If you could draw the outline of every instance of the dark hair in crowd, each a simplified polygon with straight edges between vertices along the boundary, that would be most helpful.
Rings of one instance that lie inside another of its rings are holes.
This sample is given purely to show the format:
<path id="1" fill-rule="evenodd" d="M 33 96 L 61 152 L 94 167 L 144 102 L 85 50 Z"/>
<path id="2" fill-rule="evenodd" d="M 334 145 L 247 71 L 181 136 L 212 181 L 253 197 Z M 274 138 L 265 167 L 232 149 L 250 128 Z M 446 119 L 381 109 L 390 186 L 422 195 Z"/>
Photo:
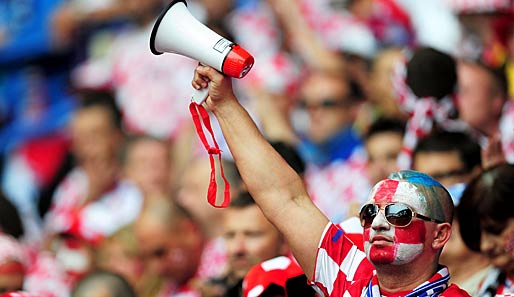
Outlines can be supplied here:
<path id="1" fill-rule="evenodd" d="M 256 203 L 250 193 L 246 192 L 241 192 L 235 199 L 231 201 L 229 206 L 231 207 L 238 208 L 245 208 L 254 205 L 256 205 Z"/>
<path id="2" fill-rule="evenodd" d="M 501 164 L 484 171 L 470 182 L 462 195 L 457 212 L 458 219 L 460 223 L 460 232 L 463 240 L 470 249 L 476 251 L 480 251 L 481 231 L 485 230 L 492 233 L 499 234 L 504 230 L 509 219 L 514 217 L 514 165 L 510 164 Z"/>
<path id="3" fill-rule="evenodd" d="M 462 132 L 434 131 L 434 132 L 421 139 L 416 146 L 413 153 L 413 156 L 422 152 L 450 152 L 454 151 L 458 153 L 460 161 L 464 164 L 465 168 L 463 168 L 466 173 L 470 172 L 476 167 L 481 165 L 481 147 L 469 134 Z"/>
<path id="4" fill-rule="evenodd" d="M 406 129 L 406 122 L 400 119 L 383 117 L 374 121 L 369 127 L 365 135 L 365 139 L 369 139 L 372 135 L 388 132 L 392 132 L 397 133 L 403 135 Z"/>
<path id="5" fill-rule="evenodd" d="M 22 237 L 24 233 L 24 229 L 21 218 L 17 209 L 14 204 L 10 201 L 8 199 L 2 191 L 0 191 L 0 231 L 4 233 L 8 234 L 18 239 Z"/>
<path id="6" fill-rule="evenodd" d="M 83 109 L 87 109 L 93 107 L 104 107 L 110 113 L 111 121 L 114 127 L 121 130 L 122 128 L 122 114 L 119 108 L 116 103 L 115 98 L 113 93 L 108 91 L 97 91 L 81 90 L 78 95 L 80 102 L 79 110 Z"/>
<path id="7" fill-rule="evenodd" d="M 80 280 L 74 288 L 71 295 L 73 297 L 91 296 L 100 288 L 106 288 L 110 297 L 136 297 L 135 291 L 125 278 L 118 274 L 110 271 L 102 270 L 97 270 L 88 274 Z"/>
<path id="8" fill-rule="evenodd" d="M 407 64 L 407 83 L 415 95 L 419 97 L 434 97 L 440 99 L 447 95 L 451 94 L 455 89 L 457 82 L 457 73 L 455 60 L 449 55 L 433 48 L 427 47 L 419 47 L 414 53 L 412 57 Z"/>
<path id="9" fill-rule="evenodd" d="M 294 170 L 300 175 L 303 175 L 305 168 L 305 164 L 303 160 L 295 147 L 285 142 L 281 141 L 271 141 L 270 143 L 272 146 L 292 168 Z"/>

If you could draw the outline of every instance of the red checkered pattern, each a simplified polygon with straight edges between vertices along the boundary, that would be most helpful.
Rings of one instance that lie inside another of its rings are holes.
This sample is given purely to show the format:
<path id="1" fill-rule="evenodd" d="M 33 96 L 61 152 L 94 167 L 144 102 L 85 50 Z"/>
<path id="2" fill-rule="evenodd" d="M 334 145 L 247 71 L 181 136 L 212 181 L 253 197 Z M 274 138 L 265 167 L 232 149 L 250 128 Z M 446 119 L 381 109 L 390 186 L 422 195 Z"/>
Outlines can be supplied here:
<path id="1" fill-rule="evenodd" d="M 371 187 L 367 177 L 366 164 L 366 160 L 361 150 L 356 150 L 348 160 L 344 160 L 336 161 L 327 166 L 321 167 L 311 164 L 309 164 L 305 173 L 305 178 L 308 191 L 313 201 L 330 220 L 334 222 L 340 222 L 350 216 L 348 207 L 351 203 L 360 205 L 366 201 Z"/>
<path id="2" fill-rule="evenodd" d="M 20 263 L 25 266 L 27 265 L 27 256 L 25 248 L 14 238 L 6 234 L 2 234 L 0 231 L 0 265 L 7 263 L 12 261 Z"/>
<path id="3" fill-rule="evenodd" d="M 134 221 L 139 213 L 142 206 L 142 196 L 139 190 L 131 184 L 126 182 L 121 182 L 111 191 L 105 194 L 98 200 L 83 206 L 84 200 L 87 196 L 87 189 L 88 182 L 87 175 L 80 169 L 76 168 L 68 175 L 57 189 L 53 204 L 45 219 L 45 224 L 46 232 L 52 234 L 68 232 L 88 241 L 93 244 L 97 243 L 107 236 L 112 234 L 120 228 Z"/>
<path id="4" fill-rule="evenodd" d="M 329 223 L 324 232 L 318 251 L 314 279 L 311 281 L 319 288 L 318 292 L 324 296 L 341 296 L 345 297 L 356 296 L 382 296 L 378 284 L 378 280 L 374 268 L 366 258 L 365 253 L 352 244 L 341 229 L 335 225 Z M 446 283 L 449 276 L 448 271 L 446 267 L 442 267 L 438 272 L 427 281 L 423 283 L 406 296 L 469 296 L 466 292 L 454 285 L 447 287 Z"/>
<path id="5" fill-rule="evenodd" d="M 252 71 L 240 83 L 248 85 L 255 84 L 266 89 L 271 92 L 282 92 L 291 95 L 301 82 L 301 61 L 292 58 L 282 50 L 283 34 L 273 12 L 265 1 L 260 1 L 255 8 L 237 10 L 231 15 L 230 26 L 239 43 L 255 56 L 256 63 Z M 369 56 L 374 54 L 376 44 L 371 32 L 363 22 L 354 18 L 349 14 L 344 14 L 330 7 L 329 1 L 314 1 L 302 0 L 298 1 L 300 9 L 306 21 L 325 45 L 336 50 L 348 50 L 361 51 L 361 54 Z M 300 52 L 300 48 L 294 46 L 295 41 L 291 40 L 293 47 Z M 364 43 L 362 38 L 366 32 L 368 37 Z"/>
<path id="6" fill-rule="evenodd" d="M 304 273 L 300 266 L 292 259 L 284 256 L 280 256 L 263 262 L 250 269 L 244 279 L 243 284 L 243 296 L 248 297 L 257 297 L 269 287 L 272 283 L 280 286 L 286 289 L 286 281 L 292 278 L 303 274 Z"/>
<path id="7" fill-rule="evenodd" d="M 204 279 L 219 277 L 224 273 L 227 266 L 226 246 L 223 237 L 218 237 L 207 242 L 203 250 L 199 267 L 198 266 L 197 277 Z"/>
<path id="8" fill-rule="evenodd" d="M 471 13 L 500 12 L 504 12 L 513 11 L 513 4 L 512 0 L 445 0 L 446 4 L 454 11 L 458 13 Z"/>
<path id="9" fill-rule="evenodd" d="M 32 294 L 25 292 L 20 291 L 16 292 L 11 292 L 0 295 L 0 297 L 42 297 L 39 295 Z"/>
<path id="10" fill-rule="evenodd" d="M 503 284 L 502 283 L 496 293 L 498 297 L 499 296 L 513 296 L 514 294 L 514 277 L 512 276 L 507 276 Z"/>
<path id="11" fill-rule="evenodd" d="M 156 56 L 151 53 L 148 47 L 148 39 L 151 27 L 126 33 L 115 40 L 105 58 L 89 60 L 79 67 L 74 75 L 76 83 L 79 87 L 96 88 L 112 88 L 116 93 L 116 100 L 123 114 L 123 120 L 128 132 L 149 134 L 156 137 L 170 139 L 174 138 L 180 130 L 184 122 L 190 122 L 188 107 L 193 89 L 191 85 L 191 78 L 197 64 L 195 60 L 180 55 L 170 54 Z"/>
<path id="12" fill-rule="evenodd" d="M 70 278 L 69 279 L 53 254 L 47 251 L 34 251 L 33 255 L 31 255 L 31 262 L 24 280 L 24 290 L 35 294 L 41 297 L 68 297 L 71 291 L 73 284 Z"/>
<path id="13" fill-rule="evenodd" d="M 361 296 L 364 290 L 375 273 L 374 268 L 368 261 L 364 252 L 360 250 L 344 235 L 344 231 L 330 223 L 324 233 L 317 255 L 315 273 L 313 281 L 321 290 L 323 296 Z"/>
<path id="14" fill-rule="evenodd" d="M 344 231 L 346 236 L 361 250 L 364 251 L 363 235 L 364 231 L 363 227 L 361 225 L 359 217 L 355 216 L 353 216 L 349 218 L 338 224 L 340 228 Z"/>
<path id="15" fill-rule="evenodd" d="M 291 97 L 294 97 L 300 85 L 302 76 L 302 70 L 298 63 L 293 60 L 290 54 L 283 52 L 279 52 L 268 56 L 264 56 L 259 59 L 259 63 L 255 65 L 245 78 L 238 82 L 245 87 L 254 87 L 256 86 L 264 89 L 271 93 L 286 94 Z"/>

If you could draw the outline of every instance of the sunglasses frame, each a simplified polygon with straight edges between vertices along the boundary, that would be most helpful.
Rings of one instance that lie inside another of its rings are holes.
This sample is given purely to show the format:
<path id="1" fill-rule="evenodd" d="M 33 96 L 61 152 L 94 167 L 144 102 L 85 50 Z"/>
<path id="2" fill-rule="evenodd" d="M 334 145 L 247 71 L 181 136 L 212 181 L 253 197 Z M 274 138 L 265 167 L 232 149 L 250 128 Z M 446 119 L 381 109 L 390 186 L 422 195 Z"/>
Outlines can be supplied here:
<path id="1" fill-rule="evenodd" d="M 347 106 L 351 103 L 346 99 L 340 100 L 342 99 L 331 98 L 327 97 L 320 101 L 320 102 L 312 104 L 307 104 L 305 100 L 301 98 L 298 102 L 298 105 L 300 109 L 308 110 L 311 109 L 330 109 L 338 107 L 343 107 Z"/>
<path id="2" fill-rule="evenodd" d="M 435 219 L 422 215 L 415 211 L 414 211 L 412 207 L 404 203 L 398 202 L 391 202 L 393 203 L 388 203 L 382 206 L 373 203 L 369 203 L 362 206 L 359 212 L 359 217 L 362 228 L 368 228 L 371 226 L 373 221 L 381 210 L 384 210 L 384 216 L 389 225 L 402 228 L 410 225 L 414 217 L 421 219 L 425 221 L 437 223 L 438 224 L 443 223 L 442 221 Z M 403 205 L 406 209 L 410 210 L 411 214 L 409 222 L 405 225 L 398 225 L 391 222 L 386 214 L 386 208 L 392 205 Z M 363 217 L 363 212 L 365 208 L 369 206 L 369 205 L 374 206 L 377 210 L 373 217 L 372 216 L 371 221 L 368 226 L 365 223 L 366 220 Z"/>

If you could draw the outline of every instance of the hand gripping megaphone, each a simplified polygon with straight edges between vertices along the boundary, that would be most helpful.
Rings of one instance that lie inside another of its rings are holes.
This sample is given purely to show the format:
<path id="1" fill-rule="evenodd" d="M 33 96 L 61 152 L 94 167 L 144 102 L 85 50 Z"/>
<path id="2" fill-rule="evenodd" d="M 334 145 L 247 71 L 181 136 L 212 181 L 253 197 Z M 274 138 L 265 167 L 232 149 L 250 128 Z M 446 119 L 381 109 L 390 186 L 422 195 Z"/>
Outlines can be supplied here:
<path id="1" fill-rule="evenodd" d="M 187 4 L 185 0 L 173 0 L 161 13 L 155 23 L 151 33 L 150 42 L 150 48 L 153 54 L 159 55 L 165 52 L 179 54 L 197 60 L 201 63 L 212 67 L 228 76 L 236 78 L 242 78 L 249 72 L 254 63 L 254 59 L 245 49 L 231 41 L 228 40 L 210 29 L 192 16 L 187 8 Z M 199 104 L 203 102 L 207 96 L 208 88 L 193 93 L 192 100 Z"/>

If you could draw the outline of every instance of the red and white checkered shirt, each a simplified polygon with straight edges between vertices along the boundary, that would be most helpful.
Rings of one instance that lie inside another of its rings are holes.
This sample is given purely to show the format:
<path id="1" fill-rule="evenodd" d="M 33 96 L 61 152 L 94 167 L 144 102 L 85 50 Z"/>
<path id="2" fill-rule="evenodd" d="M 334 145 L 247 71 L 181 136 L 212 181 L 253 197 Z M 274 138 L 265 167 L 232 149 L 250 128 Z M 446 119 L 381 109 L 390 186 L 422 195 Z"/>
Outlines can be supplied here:
<path id="1" fill-rule="evenodd" d="M 345 297 L 356 296 L 381 296 L 375 271 L 373 265 L 366 259 L 366 254 L 362 251 L 349 240 L 342 229 L 330 222 L 325 229 L 318 250 L 314 278 L 310 281 L 316 286 L 319 293 L 324 296 L 341 296 Z M 444 283 L 437 284 L 437 282 L 443 278 L 448 278 L 448 271 L 446 267 L 442 267 L 431 279 L 423 283 L 411 292 L 416 296 L 469 296 L 466 292 L 454 285 L 447 287 Z M 428 287 L 432 287 L 432 289 L 424 290 Z M 424 294 L 417 295 L 418 291 Z"/>

